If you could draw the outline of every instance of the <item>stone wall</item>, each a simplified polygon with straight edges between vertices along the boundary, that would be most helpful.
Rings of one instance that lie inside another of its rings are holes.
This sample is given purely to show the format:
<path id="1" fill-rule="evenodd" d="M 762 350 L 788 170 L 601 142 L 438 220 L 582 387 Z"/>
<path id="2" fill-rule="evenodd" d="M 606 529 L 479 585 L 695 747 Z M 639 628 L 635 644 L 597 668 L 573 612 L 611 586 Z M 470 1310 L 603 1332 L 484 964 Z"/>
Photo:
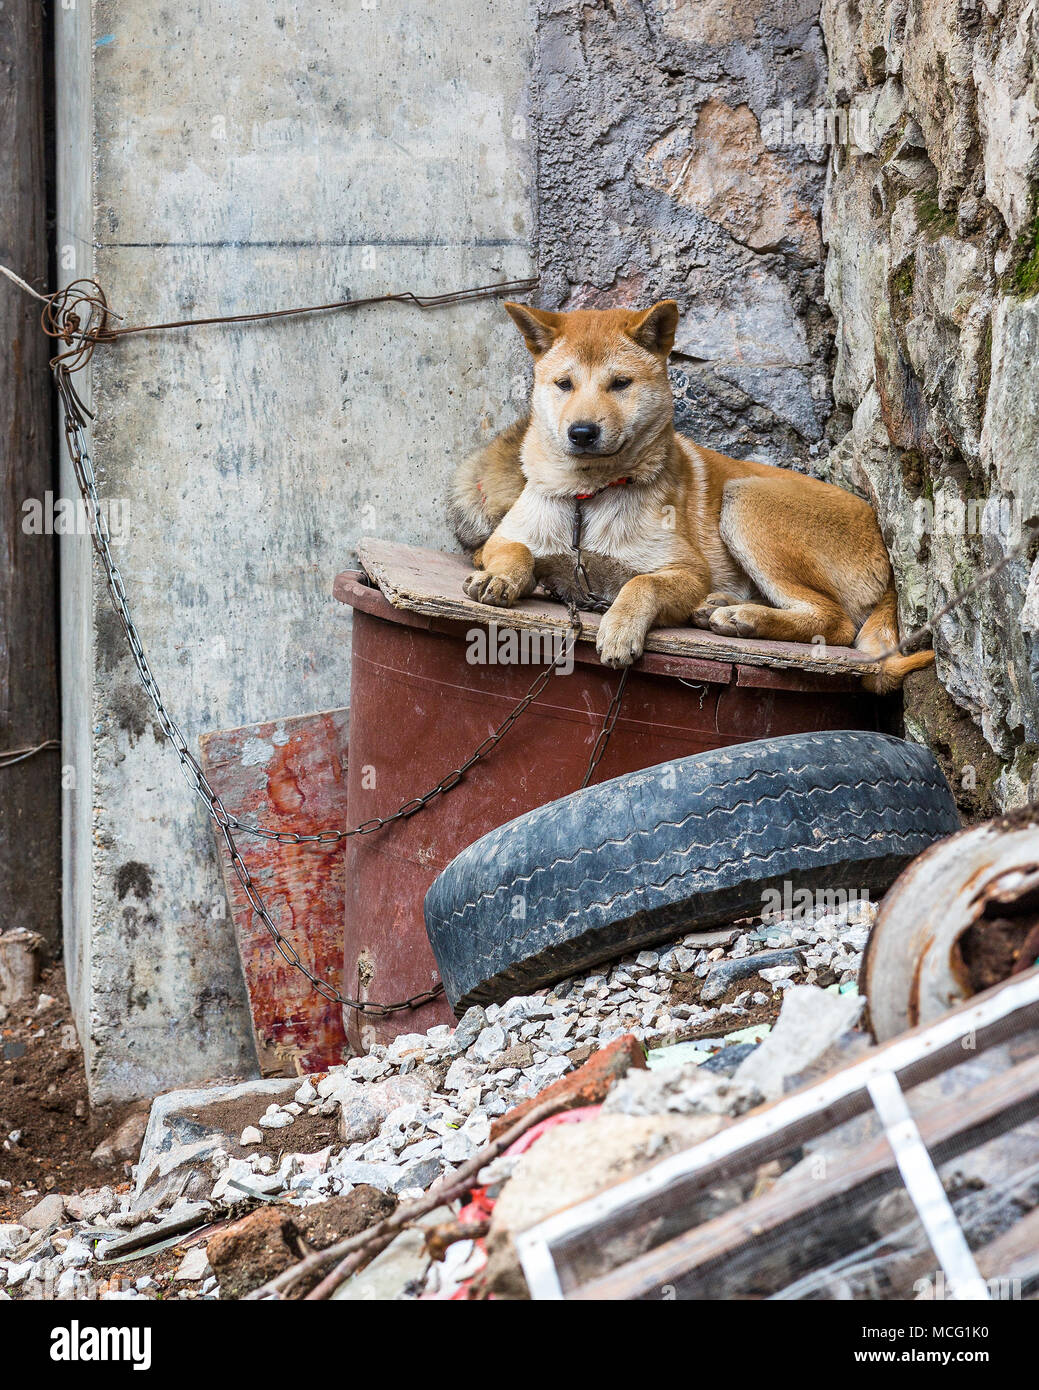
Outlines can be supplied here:
<path id="1" fill-rule="evenodd" d="M 833 330 L 823 296 L 822 251 L 819 227 L 825 169 L 825 146 L 783 142 L 782 103 L 817 107 L 824 100 L 825 66 L 817 0 L 651 0 L 637 5 L 606 0 L 582 6 L 538 0 L 537 58 L 534 85 L 541 303 L 552 309 L 644 304 L 661 297 L 677 298 L 683 313 L 672 364 L 680 427 L 702 442 L 734 454 L 805 464 L 825 450 Z"/>
<path id="2" fill-rule="evenodd" d="M 1039 514 L 1039 243 L 1035 193 L 1039 169 L 1039 54 L 1034 0 L 825 0 L 822 15 L 829 61 L 827 105 L 842 118 L 834 123 L 823 232 L 828 249 L 825 288 L 837 322 L 834 434 L 846 431 L 822 471 L 867 496 L 878 512 L 900 585 L 902 630 L 924 619 L 1014 546 L 1027 522 Z M 964 809 L 980 814 L 1018 803 L 1037 790 L 1039 609 L 1034 595 L 1024 611 L 1029 572 L 1027 554 L 937 626 L 937 674 L 912 677 L 906 692 L 907 728 L 934 746 L 961 789 Z"/>

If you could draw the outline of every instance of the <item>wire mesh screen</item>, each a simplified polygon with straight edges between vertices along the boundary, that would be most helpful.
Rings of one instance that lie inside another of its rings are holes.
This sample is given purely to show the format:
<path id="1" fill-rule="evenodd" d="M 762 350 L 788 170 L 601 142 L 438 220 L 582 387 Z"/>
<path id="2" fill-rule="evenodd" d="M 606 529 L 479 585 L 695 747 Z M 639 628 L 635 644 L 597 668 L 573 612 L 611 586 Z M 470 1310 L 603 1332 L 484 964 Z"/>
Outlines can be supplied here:
<path id="1" fill-rule="evenodd" d="M 1020 1007 L 999 1008 L 997 990 L 974 1014 L 967 1010 L 879 1049 L 818 1083 L 735 1122 L 708 1141 L 520 1237 L 520 1254 L 534 1297 L 653 1299 L 901 1300 L 1028 1299 L 1039 1291 L 1039 979 L 1015 986 Z"/>

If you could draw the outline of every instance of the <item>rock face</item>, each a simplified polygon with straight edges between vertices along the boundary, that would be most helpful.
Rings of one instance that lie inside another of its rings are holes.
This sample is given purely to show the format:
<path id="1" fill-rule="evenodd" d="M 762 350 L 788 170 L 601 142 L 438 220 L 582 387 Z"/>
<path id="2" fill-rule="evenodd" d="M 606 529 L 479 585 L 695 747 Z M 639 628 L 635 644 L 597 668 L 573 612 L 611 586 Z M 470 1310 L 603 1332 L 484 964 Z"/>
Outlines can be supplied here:
<path id="1" fill-rule="evenodd" d="M 783 106 L 818 107 L 823 102 L 824 62 L 817 0 L 710 0 L 706 3 L 659 2 L 615 13 L 613 6 L 575 6 L 538 0 L 533 120 L 537 142 L 538 247 L 543 305 L 564 309 L 650 303 L 654 298 L 675 297 L 683 310 L 672 370 L 679 426 L 704 443 L 737 455 L 805 464 L 819 453 L 830 409 L 828 358 L 833 336 L 824 298 L 820 225 L 826 146 L 785 140 Z"/>
<path id="2" fill-rule="evenodd" d="M 1035 195 L 1039 153 L 1039 75 L 1035 8 L 1026 0 L 824 0 L 822 18 L 829 61 L 827 106 L 847 114 L 846 138 L 833 141 L 823 229 L 828 249 L 825 290 L 837 321 L 834 435 L 846 429 L 821 472 L 867 496 L 877 511 L 899 583 L 903 631 L 923 620 L 1020 541 L 1023 527 L 1039 513 L 1039 361 L 1037 357 L 1039 266 Z M 936 636 L 937 674 L 953 705 L 925 678 L 907 686 L 907 728 L 946 756 L 950 781 L 963 787 L 966 805 L 981 800 L 979 781 L 990 782 L 996 808 L 1024 800 L 1039 744 L 1039 604 L 1025 605 L 1030 569 L 1025 555 L 939 625 Z M 946 735 L 964 710 L 984 736 L 979 759 L 976 741 Z"/>

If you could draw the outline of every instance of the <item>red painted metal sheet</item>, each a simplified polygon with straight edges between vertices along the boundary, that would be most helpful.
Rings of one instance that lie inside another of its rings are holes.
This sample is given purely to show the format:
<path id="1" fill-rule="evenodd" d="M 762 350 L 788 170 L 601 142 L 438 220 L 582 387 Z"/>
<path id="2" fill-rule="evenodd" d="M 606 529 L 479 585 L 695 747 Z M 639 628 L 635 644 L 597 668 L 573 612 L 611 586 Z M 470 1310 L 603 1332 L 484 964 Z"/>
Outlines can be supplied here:
<path id="1" fill-rule="evenodd" d="M 230 813 L 249 823 L 308 834 L 346 825 L 349 710 L 339 709 L 207 734 L 200 739 L 204 772 Z M 221 835 L 216 837 L 247 989 L 261 1071 L 264 1076 L 312 1072 L 343 1061 L 350 1053 L 340 1007 L 325 1000 L 277 951 L 267 931 L 256 918 L 231 865 Z M 235 843 L 276 924 L 312 971 L 339 989 L 342 970 L 345 854 L 343 842 L 321 845 L 281 844 L 239 832 Z"/>
<path id="2" fill-rule="evenodd" d="M 554 677 L 504 741 L 452 791 L 412 817 L 349 842 L 346 853 L 344 980 L 348 991 L 384 1003 L 428 989 L 439 978 L 425 932 L 421 903 L 432 880 L 462 848 L 496 826 L 578 788 L 618 680 L 618 673 L 600 666 L 591 645 L 581 644 L 572 675 Z M 335 595 L 354 607 L 349 812 L 351 824 L 392 812 L 405 801 L 426 791 L 465 760 L 509 713 L 537 672 L 530 665 L 471 665 L 464 636 L 474 625 L 447 623 L 393 607 L 355 574 L 338 579 Z M 595 780 L 599 781 L 686 755 L 764 737 L 808 730 L 886 727 L 891 709 L 838 676 L 831 689 L 819 689 L 819 676 L 794 670 L 769 672 L 767 688 L 739 685 L 733 664 L 653 654 L 632 668 L 619 719 Z M 349 1023 L 351 1042 L 366 1043 L 454 1018 L 443 999 L 411 1014 Z M 652 669 L 657 660 L 666 663 L 666 676 Z"/>

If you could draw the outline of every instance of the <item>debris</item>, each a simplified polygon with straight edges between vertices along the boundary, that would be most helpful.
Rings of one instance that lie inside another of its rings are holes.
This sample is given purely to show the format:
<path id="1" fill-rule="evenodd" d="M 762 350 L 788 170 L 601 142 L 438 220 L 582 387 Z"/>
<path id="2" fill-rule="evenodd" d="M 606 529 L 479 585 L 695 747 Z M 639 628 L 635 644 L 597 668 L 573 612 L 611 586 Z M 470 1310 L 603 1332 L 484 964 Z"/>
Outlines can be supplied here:
<path id="1" fill-rule="evenodd" d="M 449 1207 L 437 1207 L 416 1222 L 416 1227 L 401 1232 L 372 1261 L 367 1267 L 344 1282 L 330 1295 L 333 1299 L 359 1301 L 385 1301 L 407 1296 L 411 1292 L 419 1289 L 431 1262 L 431 1256 L 427 1248 L 425 1229 L 451 1221 L 453 1214 Z"/>
<path id="2" fill-rule="evenodd" d="M 332 1198 L 294 1213 L 292 1217 L 294 1225 L 307 1245 L 319 1250 L 324 1249 L 335 1241 L 359 1234 L 393 1213 L 397 1206 L 397 1198 L 372 1187 L 362 1185 L 354 1188 L 349 1194 Z"/>
<path id="3" fill-rule="evenodd" d="M 646 1065 L 650 1070 L 683 1065 L 689 1062 L 705 1064 L 713 1054 L 711 1049 L 698 1042 L 683 1042 L 666 1047 L 653 1049 L 649 1051 L 646 1057 Z"/>
<path id="4" fill-rule="evenodd" d="M 95 1148 L 92 1157 L 95 1162 L 106 1165 L 120 1162 L 137 1160 L 148 1124 L 148 1110 L 141 1110 L 129 1115 L 118 1128 Z"/>
<path id="5" fill-rule="evenodd" d="M 65 1215 L 64 1198 L 60 1195 L 53 1193 L 46 1196 L 22 1216 L 21 1223 L 32 1231 L 41 1231 L 62 1221 Z"/>
<path id="6" fill-rule="evenodd" d="M 629 1178 L 681 1148 L 686 1148 L 717 1132 L 725 1121 L 716 1116 L 640 1116 L 592 1114 L 582 1123 L 552 1127 L 520 1157 L 494 1208 L 487 1241 L 488 1263 L 481 1284 L 498 1298 L 528 1297 L 513 1241 L 515 1234 L 619 1181 Z M 609 1267 L 616 1254 L 603 1248 L 604 1269 Z"/>
<path id="7" fill-rule="evenodd" d="M 178 1281 L 198 1281 L 207 1277 L 211 1271 L 205 1246 L 198 1245 L 188 1250 L 180 1264 L 174 1277 Z"/>
<path id="8" fill-rule="evenodd" d="M 423 1106 L 430 1100 L 431 1088 L 428 1080 L 414 1073 L 388 1078 L 366 1086 L 357 1085 L 349 1091 L 340 1094 L 340 1137 L 344 1143 L 350 1144 L 374 1139 L 386 1118 L 401 1105 L 412 1104 Z"/>
<path id="9" fill-rule="evenodd" d="M 28 1266 L 11 1298 L 51 1296 L 60 1285 L 68 1297 L 163 1297 L 175 1268 L 161 1263 L 178 1244 L 205 1240 L 214 1273 L 173 1282 L 184 1297 L 267 1297 L 272 1283 L 292 1297 L 327 1297 L 398 1239 L 405 1221 L 420 1220 L 430 1209 L 467 1199 L 478 1177 L 492 1200 L 506 1191 L 526 1145 L 542 1143 L 546 1125 L 582 1124 L 605 1097 L 605 1112 L 668 1130 L 677 1122 L 716 1125 L 760 1099 L 730 1077 L 779 1011 L 779 992 L 730 991 L 716 1008 L 698 1000 L 704 978 L 722 961 L 796 949 L 805 959 L 797 980 L 839 961 L 834 984 L 853 978 L 871 910 L 860 905 L 842 912 L 822 911 L 706 935 L 691 933 L 672 945 L 642 952 L 535 994 L 470 1009 L 454 1029 L 444 1024 L 371 1047 L 368 1054 L 310 1077 L 210 1086 L 159 1097 L 152 1105 L 132 1190 L 97 1187 L 66 1198 L 63 1232 L 52 1245 L 46 1228 L 11 1250 L 1 1266 Z M 471 1200 L 475 1234 L 458 1238 L 419 1283 L 393 1296 L 460 1297 L 486 1260 L 482 1228 L 490 1213 Z M 132 1261 L 138 1279 L 155 1277 L 154 1287 L 85 1282 L 100 1258 L 109 1270 Z"/>
<path id="10" fill-rule="evenodd" d="M 1036 902 L 1039 891 L 1039 826 L 1032 806 L 1012 815 L 971 827 L 931 847 L 908 866 L 885 898 L 870 936 L 863 961 L 860 988 L 867 999 L 870 1024 L 879 1043 L 919 1023 L 930 1023 L 961 1001 L 1033 963 L 1039 955 L 1039 943 L 1032 934 L 1039 921 Z"/>
<path id="11" fill-rule="evenodd" d="M 843 995 L 807 985 L 793 987 L 785 993 L 780 1017 L 770 1034 L 741 1064 L 735 1074 L 736 1083 L 755 1090 L 768 1100 L 783 1095 L 786 1079 L 801 1075 L 854 1027 L 862 1010 L 863 1001 L 856 995 Z"/>
<path id="12" fill-rule="evenodd" d="M 9 1223 L 0 1225 L 0 1258 L 9 1258 L 19 1246 L 23 1244 L 30 1238 L 31 1230 L 23 1224 Z"/>
<path id="13" fill-rule="evenodd" d="M 82 1268 L 90 1263 L 92 1256 L 91 1248 L 80 1240 L 73 1238 L 68 1241 L 60 1256 L 62 1267 L 66 1269 L 72 1268 L 77 1269 Z"/>
<path id="14" fill-rule="evenodd" d="M 31 998 L 35 992 L 39 976 L 43 938 L 25 928 L 17 928 L 0 935 L 0 1005 L 10 1008 Z"/>
<path id="15" fill-rule="evenodd" d="M 732 1077 L 744 1060 L 755 1052 L 758 1045 L 754 1043 L 735 1043 L 718 1050 L 701 1064 L 704 1073 Z"/>
<path id="16" fill-rule="evenodd" d="M 611 1087 L 632 1068 L 646 1068 L 645 1049 L 634 1035 L 625 1035 L 595 1054 L 576 1071 L 550 1085 L 536 1096 L 511 1110 L 494 1122 L 490 1131 L 492 1141 L 513 1127 L 534 1110 L 551 1103 L 557 1111 L 599 1103 L 604 1100 Z"/>
<path id="17" fill-rule="evenodd" d="M 140 1152 L 134 1192 L 134 1209 L 139 1210 L 170 1200 L 181 1179 L 175 1175 L 178 1169 L 190 1166 L 222 1149 L 229 1152 L 235 1148 L 241 1128 L 238 1124 L 231 1133 L 206 1118 L 232 1101 L 290 1099 L 299 1084 L 298 1079 L 276 1078 L 170 1092 L 156 1098 L 152 1106 Z"/>
<path id="18" fill-rule="evenodd" d="M 259 1119 L 258 1124 L 264 1129 L 278 1129 L 285 1128 L 293 1124 L 295 1117 L 289 1112 L 283 1109 L 276 1104 L 272 1104 Z"/>
<path id="19" fill-rule="evenodd" d="M 795 949 L 768 951 L 735 959 L 723 960 L 713 967 L 705 979 L 700 995 L 700 1003 L 709 1003 L 721 998 L 734 983 L 776 967 L 786 967 L 792 971 L 802 968 L 804 964 L 802 953 Z"/>
<path id="20" fill-rule="evenodd" d="M 90 1223 L 100 1217 L 110 1215 L 120 1205 L 112 1187 L 100 1187 L 95 1191 L 87 1191 L 83 1193 L 73 1194 L 65 1199 L 65 1210 L 72 1219 Z"/>
<path id="21" fill-rule="evenodd" d="M 253 1211 L 211 1237 L 206 1246 L 208 1262 L 216 1275 L 223 1298 L 239 1299 L 288 1267 L 298 1257 L 299 1251 L 289 1210 L 280 1206 L 264 1206 Z"/>

